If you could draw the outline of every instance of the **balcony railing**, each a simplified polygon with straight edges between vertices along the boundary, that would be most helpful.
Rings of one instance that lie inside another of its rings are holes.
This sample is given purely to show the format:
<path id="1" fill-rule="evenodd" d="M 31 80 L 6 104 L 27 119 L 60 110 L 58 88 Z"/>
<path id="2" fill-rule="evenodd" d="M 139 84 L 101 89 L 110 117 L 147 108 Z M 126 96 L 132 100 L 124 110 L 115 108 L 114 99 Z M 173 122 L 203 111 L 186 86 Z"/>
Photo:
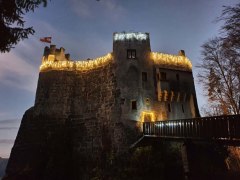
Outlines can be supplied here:
<path id="1" fill-rule="evenodd" d="M 143 133 L 144 135 L 164 137 L 188 138 L 203 139 L 227 139 L 231 140 L 236 139 L 240 139 L 240 115 L 231 115 L 227 116 L 222 116 L 206 117 L 189 119 L 171 120 L 166 121 L 144 122 L 143 125 Z"/>

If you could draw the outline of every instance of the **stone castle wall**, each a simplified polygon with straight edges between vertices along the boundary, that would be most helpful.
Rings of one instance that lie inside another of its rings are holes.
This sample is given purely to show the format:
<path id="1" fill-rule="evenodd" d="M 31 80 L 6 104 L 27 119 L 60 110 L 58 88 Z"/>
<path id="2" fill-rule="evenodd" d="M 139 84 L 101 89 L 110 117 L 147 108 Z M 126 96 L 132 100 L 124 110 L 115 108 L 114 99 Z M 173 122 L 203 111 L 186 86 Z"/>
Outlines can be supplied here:
<path id="1" fill-rule="evenodd" d="M 115 67 L 113 62 L 105 66 L 97 68 L 83 73 L 78 71 L 54 71 L 40 72 L 36 96 L 35 105 L 27 111 L 23 117 L 21 125 L 10 158 L 6 173 L 12 177 L 16 174 L 26 178 L 42 178 L 51 179 L 51 177 L 65 176 L 70 177 L 64 169 L 67 164 L 79 164 L 80 157 L 100 159 L 109 156 L 113 153 L 120 153 L 126 150 L 129 144 L 125 131 L 124 125 L 119 121 L 121 113 L 120 110 L 120 92 L 116 84 Z M 39 172 L 39 170 L 45 170 L 46 172 Z M 65 174 L 58 173 L 62 171 Z"/>

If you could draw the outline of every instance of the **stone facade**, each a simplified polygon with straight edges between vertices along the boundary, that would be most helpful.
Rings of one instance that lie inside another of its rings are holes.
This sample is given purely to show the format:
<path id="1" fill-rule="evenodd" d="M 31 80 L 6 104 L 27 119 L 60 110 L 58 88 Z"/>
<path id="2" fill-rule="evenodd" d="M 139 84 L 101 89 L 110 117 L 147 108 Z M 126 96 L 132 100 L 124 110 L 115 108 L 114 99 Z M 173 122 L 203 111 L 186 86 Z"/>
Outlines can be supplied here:
<path id="1" fill-rule="evenodd" d="M 142 121 L 149 121 L 188 118 L 199 116 L 190 61 L 185 56 L 184 51 L 180 51 L 180 55 L 170 55 L 151 52 L 149 33 L 114 33 L 113 49 L 112 53 L 94 60 L 78 61 L 72 61 L 63 48 L 58 49 L 53 45 L 45 48 L 40 71 L 35 102 L 34 106 L 25 112 L 9 161 L 5 179 L 12 179 L 19 177 L 26 179 L 65 179 L 70 176 L 76 167 L 80 167 L 84 158 L 102 159 L 113 154 L 120 154 L 126 151 L 131 143 L 137 139 Z M 71 170 L 66 170 L 66 164 L 70 164 Z"/>
<path id="2" fill-rule="evenodd" d="M 187 118 L 198 117 L 199 115 L 191 66 L 191 62 L 187 58 L 183 50 L 179 51 L 179 55 L 173 55 L 151 52 L 149 34 L 144 32 L 145 38 L 140 40 L 135 38 L 129 39 L 127 37 L 128 33 L 120 33 L 124 39 L 117 39 L 119 33 L 114 34 L 115 40 L 113 44 L 113 56 L 116 64 L 117 84 L 121 92 L 122 106 L 121 104 L 122 114 L 121 118 L 123 122 L 130 121 L 141 121 L 170 120 Z M 130 57 L 133 52 L 135 57 Z M 136 107 L 131 107 L 133 106 L 136 101 Z"/>

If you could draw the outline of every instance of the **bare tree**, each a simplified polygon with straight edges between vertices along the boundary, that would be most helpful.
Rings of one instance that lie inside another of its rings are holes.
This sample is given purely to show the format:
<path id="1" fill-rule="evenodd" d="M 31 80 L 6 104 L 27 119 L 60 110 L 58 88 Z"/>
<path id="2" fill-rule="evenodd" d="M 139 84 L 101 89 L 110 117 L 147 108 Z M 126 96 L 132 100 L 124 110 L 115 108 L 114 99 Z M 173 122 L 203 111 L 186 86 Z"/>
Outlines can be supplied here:
<path id="1" fill-rule="evenodd" d="M 202 45 L 202 63 L 197 67 L 201 69 L 198 75 L 199 81 L 204 85 L 205 93 L 208 97 L 209 102 L 211 106 L 217 107 L 221 109 L 222 114 L 239 114 L 239 108 L 238 104 L 240 88 L 239 87 L 239 83 L 240 83 L 236 66 L 235 58 L 229 55 L 228 49 L 225 47 L 224 42 L 221 38 L 215 38 L 208 41 Z"/>
<path id="2" fill-rule="evenodd" d="M 213 103 L 206 105 L 205 105 L 201 107 L 201 112 L 203 116 L 218 116 L 223 115 L 223 114 L 221 110 L 221 106 L 217 104 L 211 104 Z"/>
<path id="3" fill-rule="evenodd" d="M 200 70 L 198 76 L 199 82 L 203 85 L 206 97 L 207 95 L 208 97 L 209 104 L 203 108 L 206 113 L 214 115 L 229 114 L 240 114 L 240 48 L 240 2 L 235 6 L 224 6 L 221 16 L 217 18 L 217 22 L 222 21 L 223 25 L 221 28 L 220 36 L 209 40 L 202 45 L 202 59 L 201 63 L 197 66 Z"/>
<path id="4" fill-rule="evenodd" d="M 239 52 L 240 48 L 240 3 L 239 3 L 235 5 L 237 6 L 224 6 L 224 8 L 220 17 L 217 18 L 217 22 L 222 21 L 224 22 L 223 26 L 221 27 L 223 38 L 224 39 L 230 44 L 231 48 Z"/>

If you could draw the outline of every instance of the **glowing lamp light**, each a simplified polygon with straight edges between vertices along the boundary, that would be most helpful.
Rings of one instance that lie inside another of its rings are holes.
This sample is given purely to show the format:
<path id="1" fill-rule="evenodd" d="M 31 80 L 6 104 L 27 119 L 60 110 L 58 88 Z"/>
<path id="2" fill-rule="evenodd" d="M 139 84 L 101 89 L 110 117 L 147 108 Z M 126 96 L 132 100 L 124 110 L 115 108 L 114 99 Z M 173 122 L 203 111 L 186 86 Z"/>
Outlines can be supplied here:
<path id="1" fill-rule="evenodd" d="M 140 40 L 147 40 L 147 36 L 148 37 L 146 33 L 142 33 L 138 32 L 139 33 L 115 33 L 114 36 L 114 41 L 118 41 L 129 40 L 133 39 Z"/>
<path id="2" fill-rule="evenodd" d="M 166 126 L 182 126 L 182 123 L 180 122 L 172 121 L 174 122 L 170 122 L 166 123 Z"/>
<path id="3" fill-rule="evenodd" d="M 188 58 L 184 56 L 174 55 L 166 54 L 155 52 L 151 52 L 150 56 L 154 63 L 160 65 L 165 66 L 169 66 L 179 68 L 185 70 L 190 71 L 192 70 L 192 66 L 191 62 Z"/>
<path id="4" fill-rule="evenodd" d="M 155 124 L 156 127 L 163 127 L 165 125 L 162 123 L 160 124 Z"/>
<path id="5" fill-rule="evenodd" d="M 149 116 L 150 116 L 151 123 L 152 122 L 156 121 L 155 120 L 155 116 L 154 112 L 150 111 L 142 111 L 141 114 L 141 122 L 144 122 L 144 119 L 146 115 Z"/>

